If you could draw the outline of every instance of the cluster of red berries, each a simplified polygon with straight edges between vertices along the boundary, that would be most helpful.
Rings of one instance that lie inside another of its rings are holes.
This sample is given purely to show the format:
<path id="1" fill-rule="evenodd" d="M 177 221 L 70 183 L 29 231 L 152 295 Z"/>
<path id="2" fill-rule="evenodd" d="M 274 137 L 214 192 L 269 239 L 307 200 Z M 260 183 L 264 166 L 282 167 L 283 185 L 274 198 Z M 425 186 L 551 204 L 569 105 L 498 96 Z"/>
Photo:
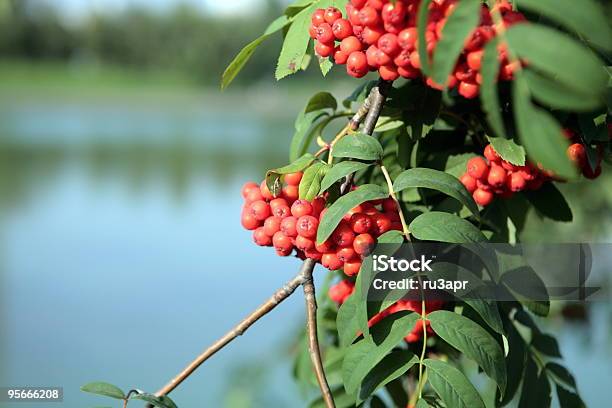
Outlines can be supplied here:
<path id="1" fill-rule="evenodd" d="M 364 76 L 370 71 L 378 71 L 382 79 L 392 81 L 400 77 L 413 79 L 421 76 L 421 65 L 418 49 L 418 34 L 416 23 L 420 0 L 350 0 L 346 6 L 346 19 L 338 8 L 331 7 L 314 11 L 309 32 L 311 37 L 316 40 L 315 51 L 320 57 L 332 57 L 336 64 L 346 65 L 348 75 L 359 78 Z M 451 89 L 457 87 L 460 94 L 468 99 L 478 96 L 481 80 L 480 69 L 484 45 L 495 36 L 498 28 L 494 27 L 489 7 L 483 4 L 481 11 L 480 25 L 476 28 L 468 40 L 453 73 L 449 76 L 447 85 Z M 430 3 L 426 33 L 426 46 L 430 57 L 442 35 L 442 30 L 449 16 L 456 7 L 458 0 L 435 0 Z M 504 0 L 495 5 L 502 17 L 505 27 L 525 19 L 522 14 L 512 10 L 512 6 Z M 500 46 L 498 56 L 501 62 L 500 79 L 511 80 L 516 66 L 509 62 L 504 48 Z M 432 87 L 441 90 L 441 86 L 429 78 L 425 81 Z"/>
<path id="2" fill-rule="evenodd" d="M 318 197 L 310 201 L 298 199 L 298 187 L 303 173 L 292 173 L 284 176 L 285 185 L 278 197 L 274 197 L 264 182 L 259 185 L 252 182 L 246 183 L 241 190 L 245 201 L 242 212 L 241 221 L 244 228 L 253 231 L 253 240 L 259 246 L 273 246 L 279 256 L 289 256 L 295 250 L 298 257 L 314 259 L 330 270 L 343 270 L 346 275 L 353 276 L 359 272 L 363 258 L 375 247 L 378 237 L 389 230 L 402 230 L 395 202 L 390 198 L 385 200 L 366 202 L 349 211 L 343 218 L 330 237 L 324 243 L 315 243 L 320 220 L 325 212 L 326 198 Z"/>
<path id="3" fill-rule="evenodd" d="M 408 300 L 399 300 L 391 306 L 372 317 L 368 322 L 368 326 L 371 327 L 389 315 L 402 311 L 411 311 L 420 314 L 422 305 L 420 301 Z M 327 295 L 340 306 L 354 291 L 355 284 L 349 280 L 344 280 L 331 287 Z M 423 322 L 420 318 L 410 332 L 405 336 L 405 340 L 410 343 L 418 342 L 423 337 Z M 426 314 L 443 308 L 444 302 L 439 300 L 426 301 Z M 429 321 L 426 321 L 427 330 L 430 335 L 434 333 L 429 325 Z"/>
<path id="4" fill-rule="evenodd" d="M 591 166 L 588 159 L 585 145 L 581 143 L 579 135 L 575 132 L 569 129 L 564 129 L 564 136 L 572 143 L 567 150 L 567 155 L 586 178 L 591 179 L 595 179 L 601 175 L 602 169 L 601 165 L 603 158 L 603 146 L 598 146 L 597 155 L 597 163 L 594 170 Z"/>
<path id="5" fill-rule="evenodd" d="M 517 166 L 507 161 L 503 160 L 489 143 L 484 150 L 485 158 L 478 156 L 471 159 L 467 162 L 467 172 L 461 176 L 460 180 L 473 197 L 476 203 L 482 206 L 490 205 L 496 195 L 506 198 L 511 197 L 514 193 L 525 190 L 536 190 L 553 177 L 551 173 L 544 171 L 529 163 L 523 166 Z"/>

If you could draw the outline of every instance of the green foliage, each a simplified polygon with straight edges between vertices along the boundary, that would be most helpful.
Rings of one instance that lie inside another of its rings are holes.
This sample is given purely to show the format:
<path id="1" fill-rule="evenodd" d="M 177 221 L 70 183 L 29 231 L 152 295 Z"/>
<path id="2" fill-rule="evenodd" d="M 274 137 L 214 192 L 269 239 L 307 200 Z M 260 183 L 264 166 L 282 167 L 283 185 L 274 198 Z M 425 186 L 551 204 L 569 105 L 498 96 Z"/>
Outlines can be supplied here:
<path id="1" fill-rule="evenodd" d="M 424 363 L 428 370 L 429 381 L 433 388 L 447 407 L 468 408 L 484 408 L 485 404 L 477 391 L 464 374 L 454 367 L 449 364 L 439 360 L 426 359 Z"/>
<path id="2" fill-rule="evenodd" d="M 444 242 L 457 243 L 480 242 L 486 241 L 486 238 L 479 229 L 469 222 L 455 215 L 447 213 L 434 211 L 430 211 L 422 214 L 413 220 L 409 227 L 409 229 L 414 236 L 420 240 Z"/>
<path id="3" fill-rule="evenodd" d="M 81 388 L 81 391 L 94 394 L 105 396 L 116 399 L 125 399 L 125 393 L 121 389 L 114 385 L 108 383 L 102 382 L 94 382 L 83 385 Z"/>
<path id="4" fill-rule="evenodd" d="M 370 161 L 377 161 L 382 159 L 383 152 L 383 148 L 377 140 L 365 134 L 358 133 L 356 134 L 346 136 L 338 141 L 333 148 L 332 152 L 335 157 L 348 158 Z"/>

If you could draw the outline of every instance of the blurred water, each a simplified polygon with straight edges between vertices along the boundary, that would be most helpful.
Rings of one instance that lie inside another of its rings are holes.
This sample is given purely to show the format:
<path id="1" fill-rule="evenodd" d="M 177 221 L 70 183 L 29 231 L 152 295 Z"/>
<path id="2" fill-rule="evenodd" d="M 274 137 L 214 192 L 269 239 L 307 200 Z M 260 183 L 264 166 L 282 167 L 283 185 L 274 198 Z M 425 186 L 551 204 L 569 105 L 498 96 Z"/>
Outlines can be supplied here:
<path id="1" fill-rule="evenodd" d="M 291 116 L 261 119 L 247 108 L 232 112 L 213 106 L 158 106 L 145 110 L 120 103 L 30 102 L 9 103 L 0 104 L 0 288 L 0 317 L 4 325 L 0 337 L 0 386 L 64 386 L 66 407 L 101 405 L 107 402 L 81 393 L 77 388 L 88 381 L 107 380 L 126 388 L 157 389 L 195 355 L 252 310 L 295 272 L 299 261 L 281 258 L 255 246 L 239 223 L 241 185 L 246 179 L 261 178 L 264 169 L 283 163 L 292 127 Z M 289 350 L 293 334 L 302 325 L 303 300 L 296 295 L 248 331 L 246 335 L 213 358 L 172 395 L 183 406 L 270 406 L 299 407 L 305 405 L 292 381 Z M 552 327 L 560 334 L 562 350 L 590 406 L 604 406 L 603 386 L 612 383 L 610 304 L 597 305 L 591 327 L 584 325 Z M 38 404 L 19 404 L 25 408 Z"/>

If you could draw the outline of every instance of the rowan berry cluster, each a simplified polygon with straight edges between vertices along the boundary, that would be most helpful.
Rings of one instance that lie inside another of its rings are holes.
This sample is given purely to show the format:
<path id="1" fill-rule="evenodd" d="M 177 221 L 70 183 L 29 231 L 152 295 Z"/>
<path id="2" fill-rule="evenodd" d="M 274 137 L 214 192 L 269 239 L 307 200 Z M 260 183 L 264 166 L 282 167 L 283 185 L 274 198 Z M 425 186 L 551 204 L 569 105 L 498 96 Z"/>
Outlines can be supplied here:
<path id="1" fill-rule="evenodd" d="M 389 315 L 402 311 L 410 311 L 421 314 L 421 302 L 412 300 L 400 300 L 395 303 L 371 318 L 368 323 L 368 326 L 371 327 Z M 340 305 L 345 302 L 348 297 L 354 292 L 354 283 L 349 280 L 343 280 L 330 288 L 328 294 L 331 299 Z M 409 343 L 419 342 L 423 335 L 423 320 L 419 319 L 411 331 L 403 338 Z M 426 301 L 426 314 L 443 308 L 444 302 L 437 300 Z M 429 321 L 426 320 L 427 330 L 429 334 L 434 334 L 429 325 Z"/>
<path id="2" fill-rule="evenodd" d="M 350 0 L 346 6 L 346 18 L 338 8 L 318 9 L 314 11 L 309 31 L 311 38 L 315 39 L 315 52 L 322 57 L 332 57 L 336 64 L 346 65 L 347 73 L 352 76 L 358 78 L 365 76 L 369 71 L 377 71 L 382 79 L 392 81 L 400 77 L 413 79 L 421 76 L 421 64 L 418 48 L 417 13 L 421 0 Z M 496 35 L 496 31 L 502 27 L 494 27 L 490 8 L 482 4 L 480 24 L 465 43 L 465 47 L 446 85 L 450 88 L 456 88 L 461 95 L 467 98 L 474 98 L 478 95 L 482 79 L 480 73 L 484 45 Z M 443 28 L 448 18 L 456 7 L 458 0 L 435 0 L 430 3 L 426 33 L 426 42 L 427 52 L 431 56 L 443 33 Z M 505 27 L 525 19 L 521 13 L 512 10 L 512 6 L 505 0 L 495 4 L 502 17 Z M 511 80 L 516 66 L 508 61 L 505 48 L 499 46 L 498 57 L 501 63 L 500 80 Z M 443 87 L 427 77 L 426 84 L 439 90 Z"/>
<path id="3" fill-rule="evenodd" d="M 467 163 L 467 172 L 461 176 L 460 180 L 473 197 L 476 203 L 482 206 L 490 205 L 496 194 L 507 199 L 517 192 L 527 190 L 538 190 L 542 184 L 552 178 L 552 174 L 542 170 L 530 163 L 523 166 L 517 166 L 501 158 L 490 143 L 484 150 L 484 158 L 479 156 L 470 159 Z"/>
<path id="4" fill-rule="evenodd" d="M 311 201 L 298 199 L 298 187 L 303 173 L 292 173 L 284 176 L 285 185 L 278 197 L 274 197 L 264 182 L 259 185 L 252 182 L 246 183 L 242 189 L 242 194 L 245 200 L 242 212 L 241 221 L 244 228 L 253 231 L 253 240 L 257 245 L 274 247 L 278 256 L 290 256 L 295 249 L 297 257 L 314 259 L 330 270 L 343 270 L 346 275 L 353 276 L 359 272 L 363 257 L 367 256 L 376 245 L 378 237 L 389 230 L 402 230 L 395 202 L 391 199 L 366 202 L 349 211 L 343 218 L 330 237 L 324 243 L 315 243 L 320 220 L 325 212 L 326 198 L 318 197 Z"/>

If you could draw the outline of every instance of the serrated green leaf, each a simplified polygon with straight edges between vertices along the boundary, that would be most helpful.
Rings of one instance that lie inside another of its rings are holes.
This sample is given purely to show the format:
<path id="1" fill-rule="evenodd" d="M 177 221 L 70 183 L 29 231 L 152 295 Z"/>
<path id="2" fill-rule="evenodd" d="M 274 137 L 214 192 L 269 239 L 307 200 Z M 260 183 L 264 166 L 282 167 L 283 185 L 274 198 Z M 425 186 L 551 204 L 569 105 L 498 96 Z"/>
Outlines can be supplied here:
<path id="1" fill-rule="evenodd" d="M 612 33 L 603 8 L 600 4 L 592 0 L 582 0 L 579 4 L 574 0 L 522 0 L 517 3 L 519 9 L 524 9 L 541 14 L 584 37 L 590 43 L 609 52 L 612 51 Z"/>
<path id="2" fill-rule="evenodd" d="M 485 114 L 488 122 L 495 135 L 499 137 L 505 137 L 505 128 L 501 113 L 501 108 L 498 93 L 498 78 L 500 67 L 500 63 L 498 57 L 498 42 L 495 38 L 488 42 L 485 47 L 481 65 L 482 85 L 480 89 L 480 96 Z"/>
<path id="3" fill-rule="evenodd" d="M 105 396 L 112 398 L 119 399 L 125 399 L 125 393 L 118 387 L 112 384 L 104 382 L 91 382 L 80 387 L 81 391 L 94 394 Z"/>
<path id="4" fill-rule="evenodd" d="M 589 49 L 567 35 L 556 30 L 542 25 L 528 24 L 516 24 L 506 31 L 505 36 L 511 49 L 521 58 L 527 61 L 527 69 L 535 69 L 582 93 L 604 96 L 607 82 L 607 77 L 603 68 L 603 63 Z"/>
<path id="5" fill-rule="evenodd" d="M 519 76 L 514 80 L 513 90 L 514 114 L 521 142 L 530 157 L 545 168 L 553 171 L 559 176 L 569 178 L 575 177 L 577 172 L 575 167 L 566 154 L 566 150 L 569 144 L 562 134 L 562 130 L 559 125 L 550 114 L 538 108 L 532 104 L 526 82 Z"/>
<path id="6" fill-rule="evenodd" d="M 512 139 L 508 139 L 501 137 L 486 137 L 491 144 L 497 153 L 505 160 L 515 165 L 520 166 L 525 165 L 526 157 L 525 149 L 521 146 L 515 143 Z"/>
<path id="7" fill-rule="evenodd" d="M 244 67 L 253 54 L 260 45 L 273 34 L 279 31 L 287 25 L 291 21 L 284 15 L 279 17 L 271 23 L 265 31 L 263 35 L 246 45 L 234 58 L 227 67 L 222 75 L 221 84 L 221 90 L 226 89 Z"/>
<path id="8" fill-rule="evenodd" d="M 471 320 L 459 314 L 443 310 L 430 313 L 427 317 L 434 332 L 452 346 L 477 363 L 489 377 L 496 381 L 502 395 L 505 391 L 507 381 L 504 354 L 500 346 L 487 331 Z"/>
<path id="9" fill-rule="evenodd" d="M 540 216 L 561 222 L 571 222 L 573 219 L 572 211 L 567 201 L 563 195 L 553 183 L 545 183 L 537 192 L 533 191 L 525 191 L 524 195 Z"/>
<path id="10" fill-rule="evenodd" d="M 447 407 L 458 408 L 485 408 L 485 404 L 475 388 L 465 376 L 459 370 L 445 362 L 439 360 L 425 359 L 424 364 L 428 369 L 428 380 L 432 387 Z"/>
<path id="11" fill-rule="evenodd" d="M 142 400 L 147 402 L 155 407 L 160 408 L 177 408 L 176 404 L 172 401 L 169 397 L 165 396 L 158 397 L 153 394 L 145 393 L 140 393 L 138 394 L 133 394 L 130 399 Z"/>
<path id="12" fill-rule="evenodd" d="M 332 166 L 326 174 L 324 178 L 321 183 L 321 192 L 323 192 L 330 188 L 333 184 L 342 179 L 348 175 L 364 169 L 370 166 L 371 164 L 353 161 L 343 161 Z"/>
<path id="13" fill-rule="evenodd" d="M 455 243 L 482 242 L 486 242 L 486 238 L 481 231 L 469 222 L 453 214 L 435 211 L 431 211 L 420 215 L 413 220 L 409 227 L 410 232 L 417 238 L 421 240 Z"/>
<path id="14" fill-rule="evenodd" d="M 400 312 L 387 317 L 375 325 L 370 330 L 372 336 L 363 339 L 349 347 L 345 356 L 342 367 L 342 374 L 345 387 L 349 394 L 353 394 L 358 390 L 359 386 L 370 371 L 374 367 L 395 347 L 414 326 L 418 318 L 417 314 L 412 312 L 408 313 Z"/>
<path id="15" fill-rule="evenodd" d="M 413 365 L 419 361 L 418 357 L 414 355 L 411 351 L 405 350 L 395 350 L 383 358 L 383 360 L 376 364 L 366 376 L 361 383 L 357 395 L 356 405 L 359 405 L 378 390 L 393 380 L 399 377 L 408 371 Z"/>
<path id="16" fill-rule="evenodd" d="M 295 160 L 291 163 L 285 166 L 279 168 L 273 169 L 268 171 L 265 176 L 266 184 L 268 188 L 272 194 L 277 195 L 280 191 L 280 184 L 279 179 L 281 175 L 298 172 L 303 170 L 310 166 L 315 159 L 314 155 L 307 153 Z"/>
<path id="17" fill-rule="evenodd" d="M 551 391 L 550 384 L 546 376 L 544 371 L 538 373 L 538 368 L 535 362 L 530 358 L 527 363 L 526 369 L 521 395 L 518 406 L 520 408 L 533 408 L 531 407 L 546 408 L 551 406 Z"/>
<path id="18" fill-rule="evenodd" d="M 547 106 L 557 109 L 581 112 L 587 112 L 597 108 L 603 104 L 603 99 L 592 93 L 586 94 L 575 90 L 567 86 L 563 83 L 542 75 L 531 70 L 525 70 L 523 74 L 531 93 L 536 100 Z"/>
<path id="19" fill-rule="evenodd" d="M 287 76 L 293 74 L 301 69 L 302 63 L 307 51 L 310 38 L 308 30 L 311 23 L 311 15 L 315 8 L 316 4 L 314 4 L 305 8 L 295 15 L 285 37 L 277 65 L 275 76 L 277 80 L 281 80 Z"/>
<path id="20" fill-rule="evenodd" d="M 325 174 L 328 168 L 327 164 L 320 162 L 316 162 L 307 168 L 303 175 L 299 185 L 299 198 L 304 200 L 311 201 L 319 194 L 321 186 L 321 181 Z"/>
<path id="21" fill-rule="evenodd" d="M 383 153 L 383 148 L 378 140 L 368 135 L 357 133 L 353 135 L 348 135 L 339 140 L 334 146 L 332 150 L 334 157 L 342 157 L 373 161 L 381 160 Z"/>
<path id="22" fill-rule="evenodd" d="M 330 72 L 334 65 L 330 58 L 326 58 L 318 57 L 319 67 L 323 77 L 326 77 L 329 72 Z"/>
<path id="23" fill-rule="evenodd" d="M 331 93 L 327 92 L 319 92 L 310 98 L 305 109 L 305 113 L 326 109 L 330 109 L 334 112 L 337 107 L 337 101 Z"/>
<path id="24" fill-rule="evenodd" d="M 458 179 L 447 173 L 437 170 L 426 168 L 413 168 L 402 172 L 396 179 L 393 186 L 395 192 L 400 192 L 407 188 L 424 188 L 433 189 L 455 198 L 457 200 L 472 212 L 477 218 L 480 217 L 478 207 L 465 187 Z"/>
<path id="25" fill-rule="evenodd" d="M 375 184 L 367 184 L 358 187 L 358 188 L 341 197 L 331 205 L 321 219 L 317 233 L 317 243 L 322 243 L 330 236 L 342 219 L 345 214 L 350 210 L 363 202 L 387 198 L 389 194 L 387 189 Z"/>
<path id="26" fill-rule="evenodd" d="M 418 44 L 426 44 L 426 32 L 428 20 L 428 11 L 432 0 L 421 0 L 418 7 L 417 18 L 418 40 Z M 420 64 L 421 65 L 420 70 L 426 75 L 430 75 L 431 71 L 431 63 L 429 60 L 429 56 L 426 47 L 416 47 L 419 54 Z"/>
<path id="27" fill-rule="evenodd" d="M 477 0 L 464 0 L 457 3 L 455 8 L 446 21 L 443 27 L 441 38 L 437 43 L 433 54 L 432 71 L 431 77 L 436 83 L 446 87 L 448 78 L 456 64 L 458 58 L 464 48 L 464 44 L 480 20 L 481 1 Z"/>

